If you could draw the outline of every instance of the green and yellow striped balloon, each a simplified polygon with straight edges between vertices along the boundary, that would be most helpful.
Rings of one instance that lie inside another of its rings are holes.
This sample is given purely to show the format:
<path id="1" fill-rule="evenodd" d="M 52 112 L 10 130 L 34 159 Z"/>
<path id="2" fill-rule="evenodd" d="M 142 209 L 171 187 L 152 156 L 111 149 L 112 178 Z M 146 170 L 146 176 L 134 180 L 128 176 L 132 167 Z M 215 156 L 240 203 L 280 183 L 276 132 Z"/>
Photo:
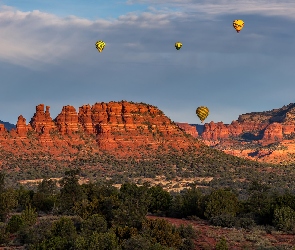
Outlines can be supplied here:
<path id="1" fill-rule="evenodd" d="M 95 44 L 98 51 L 101 52 L 102 52 L 102 51 L 104 48 L 106 44 L 105 42 L 101 41 L 97 41 Z"/>
<path id="2" fill-rule="evenodd" d="M 209 109 L 205 106 L 201 106 L 197 108 L 196 111 L 197 116 L 198 116 L 202 123 L 203 123 L 203 122 L 207 117 L 209 114 Z"/>

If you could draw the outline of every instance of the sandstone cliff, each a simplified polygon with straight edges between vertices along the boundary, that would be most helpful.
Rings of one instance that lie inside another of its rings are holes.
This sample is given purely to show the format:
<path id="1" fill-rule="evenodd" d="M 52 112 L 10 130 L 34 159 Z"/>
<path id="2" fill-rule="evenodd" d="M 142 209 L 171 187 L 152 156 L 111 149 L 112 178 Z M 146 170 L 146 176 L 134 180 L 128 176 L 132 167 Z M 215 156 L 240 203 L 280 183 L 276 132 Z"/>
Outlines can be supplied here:
<path id="1" fill-rule="evenodd" d="M 136 156 L 141 157 L 146 154 L 154 153 L 158 153 L 172 149 L 181 151 L 190 147 L 195 147 L 199 145 L 197 141 L 187 135 L 160 110 L 154 106 L 142 103 L 135 103 L 124 101 L 119 102 L 97 103 L 91 106 L 89 104 L 79 107 L 78 111 L 72 106 L 68 105 L 63 107 L 62 110 L 55 119 L 52 119 L 50 113 L 50 107 L 43 104 L 36 105 L 36 112 L 28 124 L 22 114 L 18 117 L 16 128 L 8 131 L 0 123 L 0 148 L 4 151 L 25 157 L 32 153 L 47 152 L 61 159 L 102 152 L 107 152 L 119 156 Z M 190 130 L 193 136 L 197 135 L 196 131 Z"/>
<path id="2" fill-rule="evenodd" d="M 274 109 L 270 111 L 248 113 L 239 116 L 238 119 L 230 124 L 224 124 L 221 122 L 216 123 L 212 122 L 205 124 L 203 132 L 200 137 L 203 141 L 206 144 L 222 150 L 227 153 L 252 159 L 262 161 L 279 163 L 282 162 L 294 162 L 293 158 L 295 142 L 295 104 L 293 103 L 278 109 Z"/>
<path id="3" fill-rule="evenodd" d="M 187 123 L 182 123 L 176 122 L 176 124 L 188 134 L 189 134 L 195 138 L 199 137 L 198 136 L 198 133 L 196 127 L 194 126 L 192 126 Z"/>

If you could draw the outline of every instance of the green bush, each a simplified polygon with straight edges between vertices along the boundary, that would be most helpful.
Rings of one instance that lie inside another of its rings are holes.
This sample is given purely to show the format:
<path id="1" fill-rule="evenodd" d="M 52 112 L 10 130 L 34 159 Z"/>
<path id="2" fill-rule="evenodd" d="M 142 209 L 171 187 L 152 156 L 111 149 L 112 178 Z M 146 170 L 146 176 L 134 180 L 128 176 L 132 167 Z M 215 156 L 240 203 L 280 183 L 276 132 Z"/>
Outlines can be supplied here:
<path id="1" fill-rule="evenodd" d="M 212 192 L 207 198 L 205 202 L 205 207 L 204 216 L 209 219 L 212 217 L 217 216 L 223 214 L 229 214 L 233 216 L 235 216 L 239 208 L 239 202 L 237 197 L 236 194 L 235 194 L 228 190 L 223 189 L 219 189 Z"/>
<path id="2" fill-rule="evenodd" d="M 30 206 L 26 206 L 25 210 L 21 213 L 21 217 L 24 222 L 24 224 L 30 226 L 34 225 L 37 219 L 38 214 L 37 216 L 36 210 L 29 205 Z"/>
<path id="3" fill-rule="evenodd" d="M 289 231 L 293 231 L 291 230 L 295 229 L 295 214 L 294 210 L 287 206 L 288 207 L 284 207 L 275 209 L 274 214 L 273 223 L 278 230 Z"/>
<path id="4" fill-rule="evenodd" d="M 96 214 L 95 214 L 91 216 L 86 220 L 82 222 L 82 231 L 84 236 L 89 235 L 90 235 L 94 232 L 103 233 L 107 232 L 107 223 L 104 217 L 100 215 Z"/>
<path id="5" fill-rule="evenodd" d="M 0 222 L 0 245 L 3 244 L 5 244 L 9 242 L 9 233 L 7 231 L 5 223 Z"/>
<path id="6" fill-rule="evenodd" d="M 171 224 L 165 220 L 163 219 L 154 219 L 156 220 L 151 219 L 143 223 L 143 232 L 144 236 L 150 239 L 152 243 L 159 243 L 164 246 L 170 247 L 174 247 L 178 248 L 181 246 L 182 240 L 176 228 Z"/>
<path id="7" fill-rule="evenodd" d="M 238 218 L 236 221 L 236 226 L 239 227 L 246 229 L 251 229 L 255 226 L 255 222 L 253 218 L 245 217 L 241 217 L 243 218 Z"/>
<path id="8" fill-rule="evenodd" d="M 123 242 L 122 246 L 123 250 L 147 250 L 151 248 L 151 243 L 148 239 L 143 237 L 143 236 L 140 235 L 136 235 Z"/>
<path id="9" fill-rule="evenodd" d="M 101 250 L 114 250 L 119 249 L 119 247 L 118 240 L 116 236 L 113 232 L 101 233 L 94 232 L 88 239 L 87 242 L 87 248 L 84 250 L 90 250 L 94 249 Z"/>
<path id="10" fill-rule="evenodd" d="M 223 238 L 219 240 L 219 243 L 218 241 L 215 247 L 216 250 L 228 250 L 227 242 L 225 238 Z"/>
<path id="11" fill-rule="evenodd" d="M 171 195 L 160 186 L 155 186 L 150 188 L 149 187 L 148 193 L 150 194 L 151 198 L 151 200 L 149 206 L 149 212 L 153 213 L 164 212 L 168 210 L 171 204 L 172 199 Z"/>
<path id="12" fill-rule="evenodd" d="M 192 250 L 196 249 L 195 246 L 195 245 L 192 239 L 184 239 L 182 244 L 180 248 L 178 249 L 183 250 Z"/>
<path id="13" fill-rule="evenodd" d="M 19 215 L 13 215 L 10 219 L 7 225 L 7 226 L 6 230 L 11 233 L 15 233 L 24 225 L 24 221 L 22 217 Z"/>
<path id="14" fill-rule="evenodd" d="M 183 224 L 179 226 L 177 229 L 178 232 L 182 239 L 183 238 L 188 238 L 186 239 L 194 238 L 195 236 L 195 231 L 192 226 L 193 225 L 189 225 L 185 226 Z"/>
<path id="15" fill-rule="evenodd" d="M 71 240 L 75 238 L 76 238 L 76 229 L 73 222 L 70 218 L 65 217 L 61 217 L 58 221 L 56 221 L 53 223 L 51 232 L 53 236 L 59 236 L 63 238 L 64 239 Z"/>
<path id="16" fill-rule="evenodd" d="M 227 227 L 230 228 L 235 226 L 236 224 L 236 218 L 233 216 L 229 214 L 220 214 L 222 215 L 215 216 L 211 218 L 210 219 L 210 223 L 215 226 Z"/>
<path id="17" fill-rule="evenodd" d="M 25 244 L 35 244 L 40 243 L 45 240 L 50 238 L 52 236 L 51 229 L 52 221 L 51 223 L 50 219 L 42 219 L 36 224 L 32 227 L 22 227 L 18 234 L 18 237 L 21 242 Z"/>
<path id="18" fill-rule="evenodd" d="M 74 245 L 74 249 L 77 250 L 83 250 L 87 249 L 87 243 L 86 239 L 82 236 L 78 236 L 75 240 Z"/>

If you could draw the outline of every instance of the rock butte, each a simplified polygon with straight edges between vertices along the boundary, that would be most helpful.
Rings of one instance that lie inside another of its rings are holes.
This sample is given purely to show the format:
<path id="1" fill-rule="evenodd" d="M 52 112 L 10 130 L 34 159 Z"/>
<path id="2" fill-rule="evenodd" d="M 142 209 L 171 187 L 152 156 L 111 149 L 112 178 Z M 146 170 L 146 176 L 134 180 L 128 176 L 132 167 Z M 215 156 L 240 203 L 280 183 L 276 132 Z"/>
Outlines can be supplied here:
<path id="1" fill-rule="evenodd" d="M 55 156 L 59 159 L 66 159 L 71 153 L 88 154 L 107 151 L 112 154 L 119 156 L 141 156 L 145 152 L 160 152 L 159 149 L 168 150 L 172 148 L 176 150 L 182 150 L 191 147 L 198 147 L 199 143 L 192 137 L 185 136 L 185 132 L 163 114 L 163 112 L 156 107 L 147 104 L 122 101 L 121 102 L 97 103 L 91 106 L 89 104 L 81 106 L 78 111 L 72 106 L 68 105 L 63 107 L 61 113 L 53 120 L 50 115 L 50 107 L 43 104 L 36 105 L 36 112 L 28 124 L 22 114 L 18 117 L 16 128 L 9 131 L 5 130 L 4 125 L 0 124 L 0 149 L 23 157 L 27 156 L 31 153 L 47 152 Z"/>
<path id="2" fill-rule="evenodd" d="M 222 150 L 226 153 L 255 160 L 275 163 L 286 162 L 295 162 L 295 104 L 292 103 L 279 109 L 274 109 L 270 111 L 258 112 L 254 112 L 241 115 L 234 121 L 230 124 L 223 124 L 223 122 L 212 122 L 204 124 L 204 131 L 199 137 L 205 144 Z M 187 126 L 181 126 L 186 132 L 191 134 L 191 128 Z"/>

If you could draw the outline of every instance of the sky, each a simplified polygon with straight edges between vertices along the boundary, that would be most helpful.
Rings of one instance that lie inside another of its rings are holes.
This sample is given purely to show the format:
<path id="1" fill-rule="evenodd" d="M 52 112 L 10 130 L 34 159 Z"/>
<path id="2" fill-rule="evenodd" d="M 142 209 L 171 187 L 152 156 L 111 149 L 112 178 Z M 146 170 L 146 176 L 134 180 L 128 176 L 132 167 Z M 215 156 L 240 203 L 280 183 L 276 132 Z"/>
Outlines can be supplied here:
<path id="1" fill-rule="evenodd" d="M 50 112 L 53 119 L 61 112 L 63 106 L 72 105 L 78 111 L 80 106 L 100 102 L 119 101 L 123 100 L 147 103 L 156 106 L 175 122 L 200 123 L 195 111 L 198 106 L 207 106 L 211 112 L 205 122 L 219 122 L 230 123 L 240 115 L 245 113 L 271 110 L 295 102 L 295 2 L 291 0 L 172 0 L 110 0 L 106 1 L 88 0 L 0 0 L 0 120 L 15 124 L 19 115 L 23 115 L 28 123 L 35 112 L 36 106 L 41 103 L 50 106 Z M 237 34 L 231 23 L 236 19 L 242 19 L 245 23 L 243 30 Z M 96 40 L 103 40 L 107 45 L 101 54 L 95 49 Z M 176 50 L 174 45 L 179 40 L 183 45 L 180 50 Z"/>

